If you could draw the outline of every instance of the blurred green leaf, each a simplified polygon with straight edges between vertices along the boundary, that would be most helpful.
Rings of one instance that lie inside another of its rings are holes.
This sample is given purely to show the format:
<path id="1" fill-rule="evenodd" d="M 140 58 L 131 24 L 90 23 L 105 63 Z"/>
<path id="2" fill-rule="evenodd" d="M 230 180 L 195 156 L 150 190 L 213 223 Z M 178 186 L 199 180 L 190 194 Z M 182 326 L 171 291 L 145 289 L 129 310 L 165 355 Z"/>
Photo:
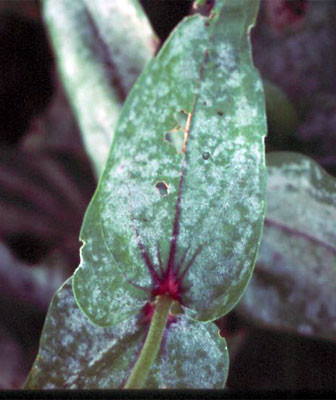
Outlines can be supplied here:
<path id="1" fill-rule="evenodd" d="M 108 150 L 113 138 L 115 126 L 122 105 L 130 89 L 143 68 L 153 54 L 155 39 L 150 24 L 137 0 L 110 1 L 100 0 L 91 1 L 87 0 L 44 0 L 44 17 L 47 23 L 64 85 L 75 113 L 82 132 L 85 145 L 99 176 L 107 156 Z"/>
<path id="2" fill-rule="evenodd" d="M 104 328 L 92 325 L 78 307 L 72 293 L 72 279 L 71 277 L 55 295 L 48 312 L 40 343 L 40 349 L 24 388 L 29 389 L 88 389 L 121 388 L 128 376 L 143 342 L 146 332 L 146 325 L 139 315 L 121 323 L 114 327 Z M 228 355 L 225 340 L 219 336 L 217 327 L 212 323 L 199 323 L 180 314 L 168 325 L 159 355 L 151 370 L 146 388 L 221 388 L 226 379 L 228 368 Z"/>
<path id="3" fill-rule="evenodd" d="M 257 323 L 270 328 L 293 331 L 302 334 L 336 340 L 336 191 L 336 180 L 329 175 L 312 160 L 299 154 L 281 152 L 269 154 L 267 158 L 268 174 L 267 201 L 267 209 L 263 236 L 256 269 L 250 284 L 237 309 L 243 315 Z"/>
<path id="4" fill-rule="evenodd" d="M 252 63 L 249 34 L 258 10 L 258 1 L 230 1 L 222 0 L 217 2 L 209 18 L 197 15 L 187 18 L 176 28 L 155 59 L 150 62 L 130 93 L 117 126 L 116 135 L 103 176 L 85 217 L 82 229 L 81 264 L 74 275 L 74 293 L 80 307 L 94 323 L 103 326 L 116 324 L 138 313 L 145 303 L 161 290 L 163 281 L 172 286 L 167 290 L 171 295 L 175 284 L 185 313 L 199 320 L 213 320 L 228 312 L 237 302 L 251 276 L 259 243 L 264 214 L 265 181 L 264 138 L 266 129 L 263 90 L 260 78 Z M 182 133 L 182 145 L 172 141 L 167 138 L 167 133 Z"/>
<path id="5" fill-rule="evenodd" d="M 268 134 L 268 140 L 273 147 L 278 146 L 284 146 L 288 137 L 294 134 L 297 130 L 298 120 L 295 108 L 282 90 L 277 86 L 267 80 L 263 81 L 265 95 L 267 119 L 269 131 Z"/>

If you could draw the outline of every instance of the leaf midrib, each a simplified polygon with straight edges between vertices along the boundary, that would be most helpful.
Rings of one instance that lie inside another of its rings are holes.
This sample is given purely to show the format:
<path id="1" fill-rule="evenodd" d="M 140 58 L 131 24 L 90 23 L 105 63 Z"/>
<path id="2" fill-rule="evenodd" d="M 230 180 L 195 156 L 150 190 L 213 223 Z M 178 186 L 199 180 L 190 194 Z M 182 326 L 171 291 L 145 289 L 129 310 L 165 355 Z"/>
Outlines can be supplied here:
<path id="1" fill-rule="evenodd" d="M 311 242 L 321 246 L 327 249 L 333 253 L 336 254 L 336 247 L 330 244 L 325 242 L 318 238 L 307 233 L 300 231 L 297 229 L 291 227 L 287 224 L 285 224 L 273 218 L 266 217 L 265 220 L 265 225 L 271 226 L 275 228 L 277 228 L 291 235 L 300 237 L 305 239 Z"/>

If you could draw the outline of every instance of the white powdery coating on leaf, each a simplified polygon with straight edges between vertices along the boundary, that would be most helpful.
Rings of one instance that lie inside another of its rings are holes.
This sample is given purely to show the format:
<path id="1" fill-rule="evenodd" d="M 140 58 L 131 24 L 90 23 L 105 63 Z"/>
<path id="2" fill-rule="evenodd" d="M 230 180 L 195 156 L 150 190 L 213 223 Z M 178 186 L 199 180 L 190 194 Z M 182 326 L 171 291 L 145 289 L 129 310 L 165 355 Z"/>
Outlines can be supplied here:
<path id="1" fill-rule="evenodd" d="M 241 87 L 245 75 L 235 69 L 230 75 L 228 80 L 224 83 L 230 87 L 235 88 Z"/>
<path id="2" fill-rule="evenodd" d="M 189 155 L 181 204 L 182 213 L 180 235 L 180 241 L 191 245 L 191 253 L 201 246 L 203 248 L 186 276 L 185 281 L 187 287 L 191 286 L 185 297 L 186 305 L 192 304 L 200 310 L 209 308 L 209 302 L 216 308 L 224 305 L 224 300 L 229 296 L 224 296 L 225 288 L 234 287 L 247 277 L 252 268 L 254 256 L 248 250 L 257 232 L 258 226 L 254 224 L 261 218 L 264 209 L 263 190 L 261 184 L 263 142 L 254 143 L 249 136 L 243 134 L 237 130 L 238 117 L 228 119 L 223 115 L 208 116 L 212 111 L 202 110 L 198 112 L 196 108 L 188 150 Z M 249 122 L 249 132 L 263 131 L 263 125 L 253 117 Z M 209 159 L 203 160 L 204 151 L 209 152 Z M 203 96 L 199 102 L 208 102 L 208 97 Z M 230 136 L 229 141 L 222 141 L 226 134 Z M 189 235 L 192 231 L 197 231 L 197 235 Z M 250 258 L 249 263 L 243 261 Z M 222 132 L 217 135 L 213 132 Z"/>
<path id="3" fill-rule="evenodd" d="M 196 322 L 182 316 L 178 318 L 177 322 L 170 325 L 167 330 L 164 338 L 163 347 L 159 361 L 160 366 L 157 372 L 162 385 L 168 388 L 219 388 L 223 387 L 227 373 L 228 356 L 225 341 L 219 337 L 218 329 L 212 322 L 207 324 Z"/>
<path id="4" fill-rule="evenodd" d="M 236 68 L 237 60 L 237 52 L 236 50 L 230 42 L 226 42 L 224 41 L 220 43 L 219 43 L 217 49 L 216 47 L 217 53 L 217 58 L 218 62 L 222 65 L 223 69 L 231 71 Z"/>
<path id="5" fill-rule="evenodd" d="M 48 314 L 42 336 L 39 354 L 33 366 L 33 374 L 30 378 L 30 388 L 49 389 L 58 389 L 69 388 L 73 389 L 98 388 L 118 388 L 126 377 L 130 366 L 133 353 L 137 351 L 137 347 L 132 347 L 134 342 L 130 341 L 118 357 L 113 355 L 120 351 L 119 347 L 124 340 L 131 337 L 138 331 L 137 318 L 132 318 L 112 328 L 102 328 L 91 324 L 84 314 L 78 308 L 73 297 L 71 287 L 71 279 L 69 279 L 56 295 Z M 136 339 L 140 345 L 142 336 Z"/>
<path id="6" fill-rule="evenodd" d="M 131 105 L 127 110 L 118 127 L 115 145 L 109 161 L 111 167 L 106 169 L 104 185 L 100 185 L 99 198 L 91 207 L 100 205 L 102 230 L 106 245 L 120 270 L 128 280 L 147 288 L 151 286 L 150 274 L 140 254 L 139 243 L 142 242 L 153 263 L 158 267 L 157 252 L 158 244 L 169 242 L 173 224 L 174 212 L 181 169 L 181 158 L 176 151 L 164 138 L 167 131 L 174 129 L 177 121 L 173 115 L 191 107 L 190 95 L 197 80 L 205 46 L 199 38 L 204 36 L 204 25 L 201 19 L 194 19 L 181 28 L 181 32 L 175 33 L 175 39 L 165 51 L 165 57 L 161 56 L 152 62 L 143 78 L 145 85 L 138 88 L 138 95 L 134 95 L 129 101 Z M 189 60 L 190 66 L 194 64 L 194 74 L 190 69 L 188 77 L 174 76 L 171 65 L 179 65 L 182 71 L 185 61 L 183 57 Z M 163 200 L 155 186 L 158 181 L 165 181 L 169 186 L 169 196 Z M 184 38 L 187 36 L 198 45 L 190 45 L 187 50 L 174 46 L 180 42 L 180 36 Z M 112 274 L 105 274 L 101 279 L 107 281 Z M 174 79 L 176 82 L 177 91 L 171 89 Z M 149 112 L 142 112 L 144 103 Z M 99 275 L 99 266 L 95 273 Z M 159 85 L 159 90 L 155 89 Z"/>
<path id="7" fill-rule="evenodd" d="M 129 96 L 118 124 L 115 141 L 98 191 L 87 215 L 95 212 L 101 223 L 101 235 L 111 257 L 110 264 L 107 268 L 93 264 L 95 281 L 90 289 L 104 285 L 103 295 L 106 304 L 88 305 L 93 313 L 96 306 L 100 306 L 101 317 L 109 321 L 108 313 L 116 310 L 122 304 L 115 301 L 113 293 L 118 281 L 129 294 L 127 301 L 130 311 L 139 306 L 135 298 L 141 293 L 123 281 L 134 282 L 151 291 L 150 269 L 159 269 L 159 259 L 162 259 L 163 268 L 167 268 L 178 198 L 180 198 L 177 243 L 175 266 L 187 248 L 187 257 L 181 269 L 194 257 L 194 261 L 184 278 L 182 303 L 188 308 L 188 314 L 204 320 L 214 319 L 230 309 L 237 300 L 251 272 L 258 245 L 264 208 L 264 189 L 265 175 L 263 138 L 266 126 L 263 99 L 255 81 L 260 79 L 252 64 L 247 66 L 245 59 L 234 46 L 235 40 L 221 33 L 224 21 L 216 23 L 199 16 L 192 16 L 183 22 L 164 45 L 159 54 L 148 66 Z M 179 152 L 169 140 L 169 134 L 184 130 L 185 145 Z M 97 299 L 96 291 L 88 289 L 83 297 L 87 303 Z M 169 193 L 161 196 L 156 187 L 158 181 L 168 185 Z M 83 237 L 95 235 L 95 230 L 84 226 Z M 108 262 L 107 252 L 102 248 L 102 261 Z M 85 290 L 86 280 L 82 281 L 80 290 Z M 81 264 L 90 271 L 90 262 Z"/>
<path id="8" fill-rule="evenodd" d="M 255 257 L 264 209 L 264 189 L 265 177 L 263 136 L 265 136 L 265 120 L 263 99 L 260 93 L 261 83 L 255 84 L 260 80 L 252 64 L 241 63 L 240 49 L 234 48 L 228 37 L 220 35 L 220 26 L 213 43 L 209 43 L 207 56 L 201 76 L 197 100 L 194 106 L 186 153 L 187 164 L 182 188 L 180 228 L 177 246 L 189 248 L 187 260 L 199 251 L 197 256 L 184 279 L 185 293 L 182 297 L 187 314 L 195 316 L 194 309 L 198 311 L 198 318 L 205 319 L 213 318 L 215 309 L 219 315 L 230 308 L 237 299 L 233 294 L 228 296 L 231 290 L 248 281 Z"/>
<path id="9" fill-rule="evenodd" d="M 249 104 L 246 98 L 246 97 L 241 96 L 237 102 L 236 105 L 236 112 L 234 117 L 237 125 L 239 127 L 249 127 L 255 120 L 258 115 L 258 108 Z"/>
<path id="10" fill-rule="evenodd" d="M 136 289 L 132 285 L 131 289 L 138 292 L 138 297 L 124 288 L 129 284 L 125 283 L 119 267 L 109 250 L 106 244 L 104 237 L 98 235 L 101 231 L 99 225 L 99 220 L 96 221 L 93 215 L 94 224 L 88 224 L 95 234 L 88 235 L 84 245 L 81 249 L 81 262 L 80 266 L 75 273 L 75 286 L 76 296 L 84 312 L 97 324 L 105 325 L 114 324 L 135 313 L 142 308 L 145 302 L 145 293 Z M 95 254 L 99 254 L 99 257 L 94 257 Z"/>

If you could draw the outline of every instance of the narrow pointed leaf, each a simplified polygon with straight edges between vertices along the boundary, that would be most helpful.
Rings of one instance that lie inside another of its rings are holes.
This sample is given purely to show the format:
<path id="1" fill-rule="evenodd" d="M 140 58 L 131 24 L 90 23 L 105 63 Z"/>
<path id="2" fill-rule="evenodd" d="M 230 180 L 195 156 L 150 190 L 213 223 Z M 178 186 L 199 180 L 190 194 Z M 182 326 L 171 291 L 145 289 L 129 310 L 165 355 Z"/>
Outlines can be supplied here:
<path id="1" fill-rule="evenodd" d="M 83 135 L 83 139 L 89 154 L 99 175 L 106 160 L 108 149 L 113 137 L 115 125 L 122 105 L 129 91 L 140 72 L 152 55 L 154 50 L 154 37 L 150 24 L 140 6 L 137 0 L 110 1 L 100 0 L 91 1 L 87 0 L 44 0 L 44 17 L 47 23 L 63 81 Z"/>
<path id="2" fill-rule="evenodd" d="M 47 315 L 41 339 L 39 352 L 25 385 L 25 389 L 91 389 L 122 388 L 129 375 L 138 355 L 146 333 L 146 325 L 143 324 L 141 314 L 113 327 L 105 328 L 92 325 L 78 307 L 73 297 L 71 277 L 56 294 Z M 160 354 L 152 367 L 145 388 L 222 388 L 225 382 L 228 368 L 228 355 L 225 340 L 219 337 L 218 328 L 212 323 L 202 323 L 191 320 L 183 316 L 179 317 L 167 327 Z"/>
<path id="3" fill-rule="evenodd" d="M 336 180 L 329 175 L 312 160 L 299 154 L 291 153 L 272 153 L 267 157 L 268 171 L 267 210 L 263 237 L 256 270 L 249 286 L 238 308 L 239 312 L 258 323 L 271 328 L 288 330 L 303 334 L 336 340 Z"/>
<path id="4" fill-rule="evenodd" d="M 118 123 L 115 140 L 97 191 L 86 215 L 81 233 L 82 247 L 82 262 L 74 277 L 74 292 L 79 305 L 92 321 L 101 325 L 114 324 L 140 311 L 144 301 L 164 292 L 180 300 L 186 313 L 199 320 L 213 320 L 228 312 L 238 301 L 251 275 L 257 253 L 263 221 L 265 189 L 264 138 L 266 129 L 262 82 L 252 62 L 249 35 L 258 10 L 258 1 L 244 0 L 237 1 L 217 0 L 209 17 L 198 15 L 186 18 L 171 35 L 156 58 L 150 62 L 133 88 L 127 100 Z"/>

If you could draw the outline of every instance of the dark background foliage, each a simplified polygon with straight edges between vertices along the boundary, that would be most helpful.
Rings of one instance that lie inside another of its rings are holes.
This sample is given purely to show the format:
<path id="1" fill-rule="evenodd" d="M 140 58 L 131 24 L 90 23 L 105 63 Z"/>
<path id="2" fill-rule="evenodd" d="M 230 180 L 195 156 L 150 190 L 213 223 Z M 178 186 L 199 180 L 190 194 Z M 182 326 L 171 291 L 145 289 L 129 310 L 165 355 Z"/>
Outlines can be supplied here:
<path id="1" fill-rule="evenodd" d="M 54 57 L 41 16 L 40 2 L 35 1 L 0 1 L 0 305 L 0 388 L 20 388 L 36 354 L 39 338 L 48 304 L 53 292 L 77 268 L 79 246 L 78 235 L 85 209 L 93 193 L 96 183 L 91 165 L 83 147 L 78 128 L 70 109 L 55 67 Z M 254 60 L 263 78 L 272 82 L 288 96 L 298 116 L 297 129 L 289 134 L 270 122 L 266 149 L 298 151 L 312 157 L 331 174 L 336 175 L 336 81 L 334 77 L 336 69 L 336 3 L 328 1 L 272 0 L 262 2 L 258 23 L 252 34 Z M 330 342 L 266 330 L 245 321 L 234 312 L 216 322 L 230 343 L 231 363 L 228 385 L 231 389 L 336 389 L 336 345 Z M 180 19 L 191 11 L 191 0 L 160 1 L 140 0 L 162 43 Z"/>

